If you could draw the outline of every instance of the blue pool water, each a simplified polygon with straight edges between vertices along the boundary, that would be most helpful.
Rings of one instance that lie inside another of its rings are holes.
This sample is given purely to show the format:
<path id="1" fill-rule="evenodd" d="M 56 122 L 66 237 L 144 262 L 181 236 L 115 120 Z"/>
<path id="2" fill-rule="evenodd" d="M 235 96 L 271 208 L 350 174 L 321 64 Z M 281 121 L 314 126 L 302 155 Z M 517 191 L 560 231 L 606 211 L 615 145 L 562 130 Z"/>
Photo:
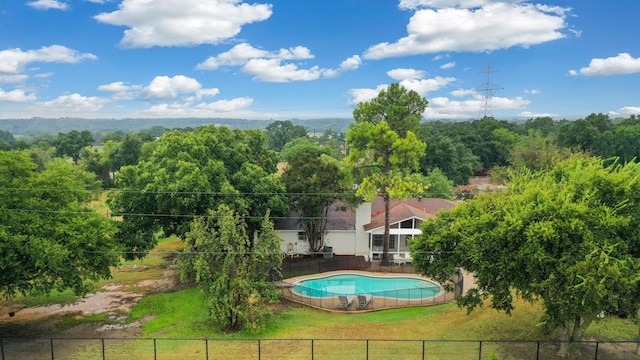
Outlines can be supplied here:
<path id="1" fill-rule="evenodd" d="M 374 296 L 382 296 L 403 299 L 422 299 L 436 296 L 441 290 L 439 286 L 435 283 L 424 279 L 413 277 L 379 277 L 356 274 L 338 274 L 324 277 L 302 280 L 293 285 L 293 291 L 301 295 L 322 298 L 343 295 L 371 294 Z"/>

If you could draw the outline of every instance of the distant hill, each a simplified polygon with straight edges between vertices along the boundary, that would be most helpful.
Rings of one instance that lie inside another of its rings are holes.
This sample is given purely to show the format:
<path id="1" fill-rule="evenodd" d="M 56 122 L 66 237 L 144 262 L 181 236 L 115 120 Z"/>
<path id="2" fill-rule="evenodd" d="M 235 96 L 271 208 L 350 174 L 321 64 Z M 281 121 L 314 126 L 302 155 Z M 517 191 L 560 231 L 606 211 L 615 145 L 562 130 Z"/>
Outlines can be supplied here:
<path id="1" fill-rule="evenodd" d="M 212 124 L 243 129 L 263 129 L 274 120 L 223 119 L 219 118 L 168 118 L 156 119 L 142 118 L 120 119 L 95 119 L 73 118 L 33 118 L 29 119 L 0 119 L 0 129 L 8 131 L 17 136 L 24 135 L 33 135 L 51 133 L 68 132 L 72 130 L 87 130 L 94 133 L 122 131 L 126 133 L 131 132 L 137 132 L 144 129 L 149 129 L 155 126 L 161 126 L 169 129 L 195 127 Z M 306 126 L 309 133 L 321 133 L 328 129 L 338 132 L 346 132 L 353 119 L 349 118 L 326 118 L 324 119 L 289 119 L 293 124 Z"/>

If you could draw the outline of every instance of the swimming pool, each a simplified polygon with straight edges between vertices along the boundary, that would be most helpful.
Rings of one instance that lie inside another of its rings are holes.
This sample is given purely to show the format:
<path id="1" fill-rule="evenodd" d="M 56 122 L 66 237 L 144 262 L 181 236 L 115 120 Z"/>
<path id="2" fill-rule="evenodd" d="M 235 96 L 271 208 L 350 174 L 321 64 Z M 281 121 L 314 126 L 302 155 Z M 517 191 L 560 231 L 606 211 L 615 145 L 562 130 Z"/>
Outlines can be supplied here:
<path id="1" fill-rule="evenodd" d="M 340 295 L 370 294 L 374 296 L 381 296 L 402 299 L 421 299 L 433 297 L 440 293 L 441 289 L 439 285 L 431 281 L 415 277 L 382 277 L 357 274 L 340 274 L 329 276 L 302 280 L 294 284 L 292 290 L 297 294 L 311 297 L 322 298 L 334 297 Z"/>

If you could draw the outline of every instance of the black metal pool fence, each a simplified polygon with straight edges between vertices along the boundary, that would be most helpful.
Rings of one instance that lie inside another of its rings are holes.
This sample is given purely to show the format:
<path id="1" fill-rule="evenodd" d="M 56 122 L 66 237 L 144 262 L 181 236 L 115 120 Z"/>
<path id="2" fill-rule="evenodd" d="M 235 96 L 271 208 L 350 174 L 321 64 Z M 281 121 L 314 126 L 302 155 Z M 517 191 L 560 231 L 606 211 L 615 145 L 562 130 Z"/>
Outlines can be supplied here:
<path id="1" fill-rule="evenodd" d="M 282 298 L 299 303 L 318 308 L 330 310 L 359 311 L 375 310 L 399 307 L 435 305 L 449 302 L 455 300 L 462 292 L 464 287 L 462 275 L 453 278 L 455 285 L 453 292 L 447 292 L 441 288 L 435 289 L 431 287 L 425 288 L 402 289 L 361 294 L 356 293 L 350 294 L 323 292 L 319 295 L 318 290 L 307 289 L 291 280 L 285 280 L 280 282 Z M 334 271 L 364 271 L 376 273 L 397 274 L 409 274 L 414 275 L 412 263 L 383 265 L 378 262 L 369 262 L 362 256 L 339 256 L 331 258 L 314 257 L 310 258 L 286 258 L 282 267 L 282 278 L 289 279 L 301 276 L 312 275 Z M 367 296 L 366 302 L 361 296 Z M 340 296 L 346 294 L 346 299 Z"/>
<path id="2" fill-rule="evenodd" d="M 166 338 L 102 338 L 84 339 L 56 338 L 22 339 L 0 338 L 0 360 L 65 359 L 140 360 L 149 359 L 248 359 L 342 359 L 400 359 L 404 360 L 421 359 L 489 360 L 494 359 L 561 359 L 557 353 L 560 343 L 553 341 L 449 340 L 400 340 L 354 339 L 210 339 Z M 571 354 L 569 359 L 590 359 L 609 360 L 638 359 L 636 341 L 583 341 L 570 344 Z"/>

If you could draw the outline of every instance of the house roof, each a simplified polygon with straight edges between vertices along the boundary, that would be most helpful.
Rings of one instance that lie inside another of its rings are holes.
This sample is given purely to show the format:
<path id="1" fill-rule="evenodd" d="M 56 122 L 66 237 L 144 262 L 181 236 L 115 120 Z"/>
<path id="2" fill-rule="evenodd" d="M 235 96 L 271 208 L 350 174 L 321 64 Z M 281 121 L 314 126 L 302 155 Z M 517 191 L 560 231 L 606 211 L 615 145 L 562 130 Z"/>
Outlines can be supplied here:
<path id="1" fill-rule="evenodd" d="M 456 206 L 454 202 L 448 200 L 436 198 L 413 198 L 404 200 L 391 200 L 389 209 L 390 225 L 411 218 L 426 219 L 434 217 L 437 211 L 450 209 Z M 378 197 L 373 200 L 371 209 L 371 223 L 364 225 L 364 229 L 367 231 L 384 226 L 385 217 L 384 200 L 382 197 Z"/>
<path id="2" fill-rule="evenodd" d="M 390 219 L 392 224 L 401 221 L 411 218 L 427 219 L 433 217 L 437 211 L 450 209 L 454 207 L 455 203 L 449 200 L 434 198 L 413 198 L 404 200 L 391 200 L 390 209 Z M 356 218 L 355 209 L 350 208 L 340 201 L 336 201 L 330 208 L 328 214 L 328 220 L 326 230 L 355 230 Z M 382 197 L 377 197 L 372 201 L 371 208 L 371 222 L 363 226 L 366 231 L 384 226 L 384 201 Z M 280 220 L 275 226 L 276 230 L 299 230 L 300 226 L 298 225 L 299 215 L 293 211 L 288 218 Z"/>

